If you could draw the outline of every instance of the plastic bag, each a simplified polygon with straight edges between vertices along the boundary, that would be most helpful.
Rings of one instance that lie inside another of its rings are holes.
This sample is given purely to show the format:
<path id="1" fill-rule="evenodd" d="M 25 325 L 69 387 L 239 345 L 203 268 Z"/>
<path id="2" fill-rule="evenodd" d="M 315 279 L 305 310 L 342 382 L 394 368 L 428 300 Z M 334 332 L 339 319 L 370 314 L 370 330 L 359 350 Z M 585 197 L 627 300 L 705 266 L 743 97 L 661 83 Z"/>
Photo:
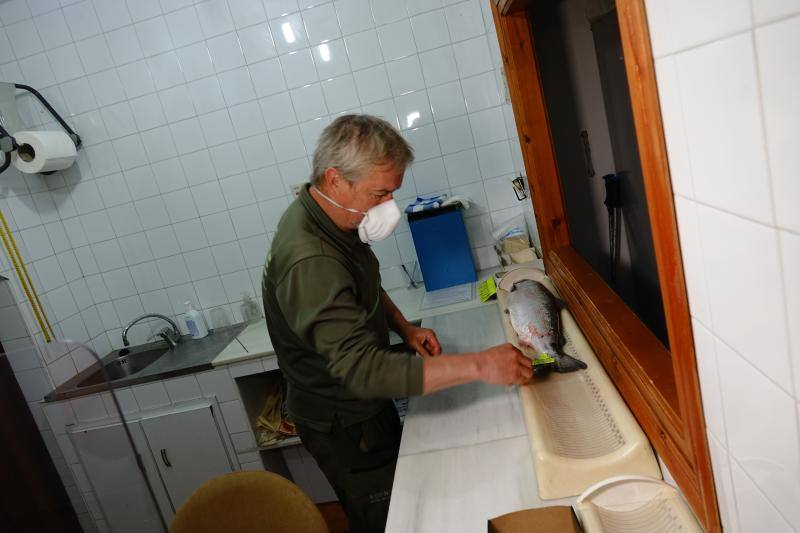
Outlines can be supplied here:
<path id="1" fill-rule="evenodd" d="M 288 437 L 297 435 L 295 426 L 286 412 L 285 395 L 285 383 L 281 380 L 276 380 L 267 388 L 264 408 L 256 420 L 256 427 L 258 431 L 258 444 L 261 448 L 273 445 Z"/>
<path id="2" fill-rule="evenodd" d="M 491 234 L 495 240 L 495 250 L 500 260 L 501 265 L 504 266 L 532 261 L 538 258 L 539 254 L 531 242 L 525 218 L 523 214 L 519 214 L 510 219 Z"/>

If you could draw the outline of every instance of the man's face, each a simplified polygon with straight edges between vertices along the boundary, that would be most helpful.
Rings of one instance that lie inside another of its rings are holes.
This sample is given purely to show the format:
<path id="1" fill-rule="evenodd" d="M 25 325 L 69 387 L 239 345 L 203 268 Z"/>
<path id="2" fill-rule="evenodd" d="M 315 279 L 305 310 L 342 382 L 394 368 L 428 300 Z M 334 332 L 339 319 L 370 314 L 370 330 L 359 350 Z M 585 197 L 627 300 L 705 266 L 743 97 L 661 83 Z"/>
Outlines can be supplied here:
<path id="1" fill-rule="evenodd" d="M 393 198 L 393 194 L 402 184 L 403 172 L 390 165 L 384 165 L 375 167 L 357 182 L 351 183 L 339 175 L 337 190 L 338 194 L 337 201 L 347 207 L 364 212 L 377 205 Z M 348 213 L 347 226 L 352 229 L 356 229 L 364 216 L 354 213 Z"/>

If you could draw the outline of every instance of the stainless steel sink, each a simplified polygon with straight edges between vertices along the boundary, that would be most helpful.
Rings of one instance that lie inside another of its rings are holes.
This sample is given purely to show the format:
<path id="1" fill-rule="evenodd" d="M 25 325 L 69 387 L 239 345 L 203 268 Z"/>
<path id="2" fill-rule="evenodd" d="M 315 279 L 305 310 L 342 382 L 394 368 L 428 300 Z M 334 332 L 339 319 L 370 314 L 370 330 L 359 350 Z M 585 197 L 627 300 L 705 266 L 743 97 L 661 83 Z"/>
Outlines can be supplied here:
<path id="1" fill-rule="evenodd" d="M 114 381 L 131 376 L 139 372 L 154 362 L 169 351 L 166 345 L 157 347 L 150 346 L 138 348 L 125 348 L 111 354 L 103 359 L 103 365 L 110 381 Z M 78 388 L 104 383 L 104 379 L 102 369 L 98 368 L 95 372 L 91 374 L 77 384 Z"/>
<path id="2" fill-rule="evenodd" d="M 246 328 L 245 323 L 217 328 L 213 333 L 204 338 L 193 340 L 190 335 L 184 335 L 173 349 L 169 349 L 167 342 L 161 340 L 141 345 L 115 350 L 102 357 L 102 363 L 114 387 L 130 386 L 212 369 L 212 362 L 216 356 Z M 96 363 L 78 373 L 45 396 L 45 402 L 58 401 L 108 390 L 100 366 Z"/>

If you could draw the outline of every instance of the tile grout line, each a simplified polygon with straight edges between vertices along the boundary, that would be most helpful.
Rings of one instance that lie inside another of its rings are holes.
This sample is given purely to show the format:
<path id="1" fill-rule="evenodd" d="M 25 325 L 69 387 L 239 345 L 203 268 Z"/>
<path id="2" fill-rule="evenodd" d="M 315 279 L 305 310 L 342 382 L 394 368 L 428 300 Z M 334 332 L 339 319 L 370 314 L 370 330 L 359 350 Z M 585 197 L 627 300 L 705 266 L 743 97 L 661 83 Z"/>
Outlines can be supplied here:
<path id="1" fill-rule="evenodd" d="M 739 219 L 777 232 L 785 232 L 796 236 L 800 236 L 800 233 L 791 228 L 788 228 L 776 225 L 771 225 L 764 222 L 722 207 L 711 204 L 704 200 L 693 198 L 681 193 L 673 191 L 673 195 L 677 196 L 707 208 Z"/>
<path id="2" fill-rule="evenodd" d="M 749 482 L 753 485 L 762 497 L 767 503 L 790 528 L 794 529 L 792 522 L 787 519 L 784 514 L 768 496 L 764 492 L 760 485 L 754 480 L 744 467 L 740 464 L 738 459 L 731 454 L 730 461 L 736 465 L 747 478 Z M 735 486 L 735 482 L 733 482 L 734 488 L 734 493 L 736 493 Z M 731 472 L 731 476 L 733 479 L 733 472 Z M 738 498 L 736 498 L 737 502 Z"/>
<path id="3" fill-rule="evenodd" d="M 755 70 L 760 122 L 764 141 L 764 151 L 767 169 L 767 183 L 769 190 L 769 198 L 772 215 L 773 227 L 777 229 L 777 218 L 775 200 L 774 170 L 769 149 L 769 136 L 766 122 L 763 91 L 764 84 L 762 78 L 761 63 L 758 52 L 758 44 L 755 29 L 751 34 L 751 48 Z M 799 380 L 800 366 L 795 364 L 793 353 L 793 345 L 790 327 L 790 316 L 787 299 L 786 281 L 787 277 L 784 269 L 783 244 L 780 231 L 776 231 L 778 267 L 780 276 L 780 287 L 782 296 L 784 321 L 784 332 L 787 341 L 789 369 L 793 378 L 791 384 L 793 398 L 798 398 L 798 392 L 795 385 Z M 800 428 L 797 428 L 797 437 L 800 444 Z M 800 479 L 800 465 L 797 474 Z M 754 9 L 752 0 L 749 5 Z"/>

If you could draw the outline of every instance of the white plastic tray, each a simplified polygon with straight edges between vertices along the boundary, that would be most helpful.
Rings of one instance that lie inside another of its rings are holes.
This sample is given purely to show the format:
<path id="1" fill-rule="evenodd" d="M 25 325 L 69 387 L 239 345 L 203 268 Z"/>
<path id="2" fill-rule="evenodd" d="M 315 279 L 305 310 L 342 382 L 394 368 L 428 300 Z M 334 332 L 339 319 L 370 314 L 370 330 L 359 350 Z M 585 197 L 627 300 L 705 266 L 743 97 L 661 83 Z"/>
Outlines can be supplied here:
<path id="1" fill-rule="evenodd" d="M 618 476 L 603 481 L 587 489 L 577 500 L 577 507 L 584 530 L 589 533 L 703 533 L 689 508 L 676 489 L 660 480 L 642 476 Z"/>
<path id="2" fill-rule="evenodd" d="M 530 384 L 519 387 L 519 392 L 531 444 L 540 497 L 547 500 L 578 495 L 588 487 L 610 477 L 632 473 L 661 479 L 661 472 L 648 440 L 609 378 L 569 312 L 563 309 L 561 317 L 562 329 L 567 342 L 564 348 L 565 352 L 587 363 L 587 369 L 565 374 L 551 373 L 543 379 L 535 378 Z M 509 289 L 517 280 L 532 279 L 541 282 L 557 297 L 558 292 L 543 271 L 535 268 L 519 268 L 511 271 L 501 278 L 498 287 L 498 298 L 501 317 L 507 340 L 532 358 L 536 355 L 531 349 L 521 347 L 505 311 Z"/>

